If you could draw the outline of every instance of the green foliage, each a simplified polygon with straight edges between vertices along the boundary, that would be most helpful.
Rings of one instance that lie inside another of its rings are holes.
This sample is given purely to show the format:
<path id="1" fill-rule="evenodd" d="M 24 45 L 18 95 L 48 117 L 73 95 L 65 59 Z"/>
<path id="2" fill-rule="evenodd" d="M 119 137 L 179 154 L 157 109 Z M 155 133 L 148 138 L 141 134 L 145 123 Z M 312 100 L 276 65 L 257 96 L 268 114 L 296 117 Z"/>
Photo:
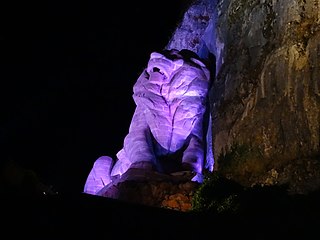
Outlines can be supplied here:
<path id="1" fill-rule="evenodd" d="M 199 212 L 205 212 L 228 213 L 233 213 L 237 211 L 239 207 L 239 199 L 238 197 L 242 188 L 241 186 L 232 181 L 228 180 L 217 173 L 210 173 L 206 174 L 204 180 L 202 184 L 197 190 L 194 195 L 192 201 L 192 211 Z"/>
<path id="2" fill-rule="evenodd" d="M 245 187 L 233 181 L 227 179 L 215 172 L 206 175 L 204 181 L 196 191 L 192 199 L 192 211 L 202 213 L 233 214 L 254 213 L 258 212 L 263 213 L 275 213 L 289 211 L 295 208 L 294 196 L 289 196 L 288 194 L 286 185 L 276 186 L 265 186 Z"/>

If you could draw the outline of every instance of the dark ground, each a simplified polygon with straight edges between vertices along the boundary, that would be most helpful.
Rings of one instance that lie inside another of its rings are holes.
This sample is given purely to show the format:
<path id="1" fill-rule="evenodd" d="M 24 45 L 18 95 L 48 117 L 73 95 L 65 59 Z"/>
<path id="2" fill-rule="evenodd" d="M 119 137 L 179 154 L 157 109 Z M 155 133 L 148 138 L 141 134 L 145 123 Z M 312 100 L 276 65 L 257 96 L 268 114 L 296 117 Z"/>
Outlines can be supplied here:
<path id="1" fill-rule="evenodd" d="M 319 235 L 319 207 L 315 207 L 319 201 L 319 196 L 297 199 L 292 202 L 288 202 L 284 205 L 272 203 L 267 199 L 252 198 L 247 201 L 251 203 L 249 208 L 237 214 L 225 213 L 210 213 L 180 212 L 172 210 L 127 203 L 112 199 L 83 194 L 61 195 L 44 196 L 40 198 L 3 198 L 1 202 L 2 228 L 4 233 L 8 232 L 8 239 L 19 239 L 23 238 L 38 239 L 89 239 L 96 238 L 103 239 L 127 237 L 131 239 L 145 238 L 152 239 L 209 239 L 220 238 L 229 239 L 233 238 L 250 239 L 316 239 Z"/>

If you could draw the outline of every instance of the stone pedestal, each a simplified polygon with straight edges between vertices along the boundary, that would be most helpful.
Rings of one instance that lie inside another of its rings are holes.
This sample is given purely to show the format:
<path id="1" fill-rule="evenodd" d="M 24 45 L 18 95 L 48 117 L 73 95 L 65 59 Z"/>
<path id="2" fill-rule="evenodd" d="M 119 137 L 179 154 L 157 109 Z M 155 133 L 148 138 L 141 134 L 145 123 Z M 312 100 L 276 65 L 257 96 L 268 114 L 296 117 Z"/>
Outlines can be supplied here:
<path id="1" fill-rule="evenodd" d="M 146 171 L 146 169 L 136 168 L 130 168 L 127 172 L 122 175 L 121 178 L 115 179 L 110 183 L 99 191 L 96 195 L 116 199 L 130 203 L 139 204 L 156 207 L 161 207 L 185 212 L 191 210 L 192 206 L 191 204 L 193 195 L 200 183 L 191 180 L 195 175 L 195 173 L 188 171 L 184 171 L 168 174 L 159 173 L 152 170 Z"/>

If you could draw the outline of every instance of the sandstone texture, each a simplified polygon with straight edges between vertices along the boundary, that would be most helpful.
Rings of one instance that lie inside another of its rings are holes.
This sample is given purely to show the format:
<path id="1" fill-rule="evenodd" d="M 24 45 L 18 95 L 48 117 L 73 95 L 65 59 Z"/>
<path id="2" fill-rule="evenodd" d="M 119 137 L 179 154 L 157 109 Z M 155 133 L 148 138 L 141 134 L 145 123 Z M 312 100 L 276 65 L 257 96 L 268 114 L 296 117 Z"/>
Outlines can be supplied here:
<path id="1" fill-rule="evenodd" d="M 203 0 L 194 2 L 187 11 L 182 22 L 173 35 L 169 46 L 192 49 L 203 57 L 212 53 L 215 57 L 215 74 L 210 93 L 210 100 L 212 120 L 212 148 L 215 160 L 214 169 L 237 181 L 246 186 L 272 184 L 289 184 L 290 191 L 302 193 L 311 191 L 319 186 L 319 152 L 320 94 L 319 90 L 320 78 L 320 1 L 289 0 Z"/>

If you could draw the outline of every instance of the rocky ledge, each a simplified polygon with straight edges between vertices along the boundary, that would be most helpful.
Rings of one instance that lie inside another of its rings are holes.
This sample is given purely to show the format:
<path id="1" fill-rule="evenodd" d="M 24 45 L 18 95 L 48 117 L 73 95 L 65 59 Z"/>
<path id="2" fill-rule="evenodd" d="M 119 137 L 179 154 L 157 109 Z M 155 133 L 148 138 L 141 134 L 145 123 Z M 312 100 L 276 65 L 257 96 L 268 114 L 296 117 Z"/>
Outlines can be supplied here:
<path id="1" fill-rule="evenodd" d="M 119 178 L 116 178 L 110 183 L 100 190 L 97 194 L 101 196 L 116 199 L 122 201 L 156 207 L 171 209 L 184 212 L 190 211 L 192 207 L 192 196 L 200 184 L 197 182 L 191 180 L 195 175 L 195 173 L 188 171 L 183 171 L 167 174 L 160 173 L 152 170 L 146 171 L 145 169 L 131 168 Z"/>

